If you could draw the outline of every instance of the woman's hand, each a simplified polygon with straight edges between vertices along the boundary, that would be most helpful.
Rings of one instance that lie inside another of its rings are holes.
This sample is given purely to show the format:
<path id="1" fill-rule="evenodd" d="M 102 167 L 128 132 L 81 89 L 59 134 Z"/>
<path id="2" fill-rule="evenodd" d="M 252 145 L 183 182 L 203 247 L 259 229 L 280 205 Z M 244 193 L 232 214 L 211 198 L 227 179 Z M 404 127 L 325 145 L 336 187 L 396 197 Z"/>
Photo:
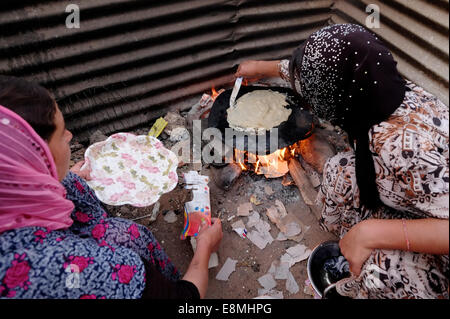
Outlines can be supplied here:
<path id="1" fill-rule="evenodd" d="M 340 249 L 342 253 L 349 263 L 351 273 L 356 276 L 359 276 L 363 265 L 370 256 L 373 250 L 369 246 L 369 241 L 370 229 L 367 229 L 364 221 L 359 223 L 352 227 L 348 233 L 341 239 L 339 243 Z"/>
<path id="2" fill-rule="evenodd" d="M 84 160 L 75 164 L 70 170 L 72 172 L 76 174 L 82 178 L 86 180 L 91 180 L 90 171 L 87 169 L 83 169 L 85 170 L 81 171 L 81 167 L 84 165 L 85 161 Z"/>
<path id="3" fill-rule="evenodd" d="M 208 286 L 208 264 L 211 253 L 217 251 L 218 248 L 223 236 L 221 223 L 220 219 L 212 218 L 211 222 L 212 222 L 211 226 L 206 224 L 201 226 L 197 240 L 197 247 L 192 260 L 182 280 L 191 281 L 198 289 L 201 298 L 205 297 Z"/>
<path id="4" fill-rule="evenodd" d="M 251 78 L 257 79 L 261 77 L 261 74 L 258 66 L 260 63 L 260 61 L 250 60 L 249 60 L 242 62 L 238 67 L 238 69 L 236 73 L 235 72 L 235 77 L 242 77 L 250 79 Z"/>
<path id="5" fill-rule="evenodd" d="M 373 249 L 379 249 L 412 251 L 418 253 L 441 255 L 448 255 L 449 251 L 449 219 L 428 218 L 422 219 L 406 220 L 404 226 L 401 219 L 370 219 L 362 221 L 356 225 L 344 236 L 339 243 L 341 251 L 350 264 L 350 270 L 355 275 L 359 275 L 362 267 L 371 254 Z"/>
<path id="6" fill-rule="evenodd" d="M 206 224 L 202 226 L 197 237 L 197 246 L 206 246 L 210 253 L 215 252 L 218 250 L 221 241 L 223 236 L 222 227 L 220 219 L 216 218 L 211 218 L 211 226 Z"/>
<path id="7" fill-rule="evenodd" d="M 241 63 L 238 68 L 237 72 L 235 73 L 235 77 L 243 77 L 251 81 L 253 80 L 257 80 L 261 78 L 270 77 L 279 77 L 278 65 L 280 61 L 264 61 L 248 60 Z"/>

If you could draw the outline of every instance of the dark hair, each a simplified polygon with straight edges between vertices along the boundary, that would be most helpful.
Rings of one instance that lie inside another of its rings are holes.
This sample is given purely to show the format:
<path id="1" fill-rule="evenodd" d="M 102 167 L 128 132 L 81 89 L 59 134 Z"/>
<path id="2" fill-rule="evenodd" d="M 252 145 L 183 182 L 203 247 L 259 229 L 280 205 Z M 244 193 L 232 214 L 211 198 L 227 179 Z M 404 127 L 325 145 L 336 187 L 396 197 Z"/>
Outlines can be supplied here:
<path id="1" fill-rule="evenodd" d="M 300 95 L 297 89 L 295 84 L 296 76 L 300 79 L 299 76 L 300 76 L 299 72 L 302 62 L 305 48 L 306 44 L 305 40 L 303 43 L 294 50 L 291 56 L 289 66 L 289 71 L 290 83 L 292 88 L 294 92 Z"/>
<path id="2" fill-rule="evenodd" d="M 42 139 L 48 141 L 56 129 L 55 121 L 56 103 L 54 99 L 51 95 L 48 90 L 36 83 L 27 81 L 17 77 L 0 75 L 0 105 L 4 106 L 17 114 L 27 121 Z"/>

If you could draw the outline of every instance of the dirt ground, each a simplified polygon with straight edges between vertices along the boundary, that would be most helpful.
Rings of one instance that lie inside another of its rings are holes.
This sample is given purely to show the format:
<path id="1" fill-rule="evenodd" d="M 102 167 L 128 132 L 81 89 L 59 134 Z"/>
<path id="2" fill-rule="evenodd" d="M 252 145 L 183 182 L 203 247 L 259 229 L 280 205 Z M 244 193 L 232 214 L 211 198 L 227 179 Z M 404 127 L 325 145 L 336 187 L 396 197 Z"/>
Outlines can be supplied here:
<path id="1" fill-rule="evenodd" d="M 213 179 L 222 169 L 203 164 L 200 173 L 210 177 L 209 185 L 212 215 L 221 219 L 223 227 L 223 239 L 218 251 L 219 265 L 209 270 L 209 285 L 206 299 L 247 299 L 259 297 L 258 290 L 263 288 L 257 279 L 266 275 L 273 261 L 279 260 L 288 248 L 301 244 L 311 249 L 326 240 L 338 240 L 335 236 L 320 229 L 317 217 L 305 203 L 299 190 L 295 184 L 284 186 L 282 177 L 270 179 L 252 172 L 243 172 L 230 188 L 226 191 L 218 187 Z M 176 188 L 160 198 L 159 214 L 154 222 L 150 218 L 154 205 L 138 209 L 129 205 L 119 206 L 105 206 L 112 215 L 133 220 L 149 228 L 182 274 L 187 270 L 193 255 L 193 250 L 189 239 L 181 240 L 180 235 L 184 225 L 184 203 L 191 200 L 191 191 L 184 189 L 182 173 L 200 169 L 192 164 L 187 164 L 178 168 L 179 182 Z M 249 217 L 237 217 L 237 208 L 241 204 L 250 202 L 251 195 L 258 197 L 261 205 L 253 205 L 253 210 L 258 212 L 263 220 L 269 223 L 271 227 L 270 232 L 274 241 L 261 250 L 247 238 L 242 238 L 232 229 L 231 224 L 241 219 L 246 225 Z M 280 230 L 266 217 L 266 209 L 274 205 L 277 199 L 283 203 L 288 213 L 294 214 L 302 224 L 301 240 L 297 242 L 292 240 L 280 241 L 276 240 Z M 282 292 L 284 299 L 310 299 L 314 296 L 304 291 L 307 278 L 307 260 L 303 260 L 290 268 L 300 291 L 291 295 L 286 288 L 286 280 L 276 280 L 277 285 L 274 289 Z M 331 145 L 335 152 L 343 151 L 348 145 L 341 131 L 326 124 L 319 129 L 316 126 L 316 136 L 320 136 L 325 145 Z M 228 281 L 221 281 L 214 279 L 228 258 L 237 260 L 236 269 L 229 277 Z M 85 150 L 89 145 L 77 143 L 75 136 L 72 146 L 72 164 L 84 159 Z M 172 224 L 163 219 L 168 211 L 175 212 L 177 219 Z M 168 135 L 163 132 L 159 138 L 169 150 L 174 143 L 168 141 Z M 137 135 L 146 135 L 150 127 L 129 131 Z M 310 148 L 314 157 L 321 157 L 323 148 Z M 90 144 L 107 138 L 99 132 L 99 136 L 91 138 Z M 198 99 L 194 98 L 184 102 L 192 106 Z M 272 194 L 266 191 L 268 185 L 273 190 Z M 181 116 L 186 116 L 186 112 L 181 112 Z"/>
<path id="2" fill-rule="evenodd" d="M 246 224 L 248 217 L 235 217 L 238 205 L 250 201 L 250 196 L 256 195 L 262 204 L 257 206 L 253 204 L 254 210 L 259 212 L 261 218 L 271 225 L 270 233 L 274 239 L 278 236 L 279 230 L 266 216 L 266 208 L 272 206 L 277 198 L 285 205 L 287 212 L 295 214 L 303 224 L 302 239 L 300 243 L 311 249 L 322 242 L 328 240 L 337 240 L 335 236 L 320 229 L 317 218 L 304 202 L 296 185 L 283 186 L 282 182 L 283 178 L 268 179 L 262 175 L 257 175 L 251 172 L 243 172 L 228 191 L 220 189 L 213 180 L 213 170 L 221 169 L 204 165 L 200 173 L 210 177 L 210 193 L 212 216 L 221 218 L 223 228 L 223 239 L 218 252 L 219 260 L 219 266 L 209 269 L 209 286 L 206 298 L 213 299 L 246 299 L 258 297 L 258 289 L 264 288 L 259 284 L 258 279 L 267 273 L 273 261 L 278 259 L 285 253 L 287 248 L 297 245 L 299 243 L 291 240 L 283 241 L 276 240 L 261 250 L 248 239 L 241 238 L 230 226 L 240 218 Z M 184 203 L 191 200 L 191 192 L 183 188 L 182 174 L 193 169 L 192 164 L 188 164 L 178 169 L 178 173 L 180 182 L 174 190 L 162 196 L 159 201 L 160 207 L 157 219 L 153 223 L 147 215 L 151 215 L 153 206 L 138 208 L 127 205 L 114 207 L 105 205 L 109 212 L 114 216 L 131 219 L 149 228 L 153 233 L 181 273 L 185 273 L 193 256 L 193 252 L 189 239 L 181 241 L 180 236 L 184 223 L 183 209 Z M 307 278 L 306 259 L 289 268 L 299 287 L 299 292 L 291 295 L 286 289 L 286 280 L 276 280 L 277 285 L 274 289 L 282 292 L 285 299 L 294 299 L 298 298 L 309 299 L 314 297 L 304 292 L 305 284 Z M 228 257 L 237 261 L 236 270 L 232 273 L 227 281 L 221 281 L 214 279 Z M 76 144 L 72 156 L 72 161 L 76 162 L 83 159 L 85 150 L 80 144 Z M 164 218 L 167 211 L 174 211 L 177 217 L 176 221 L 172 223 L 167 222 Z M 274 194 L 268 195 L 264 190 L 264 186 L 270 186 Z M 136 130 L 137 135 L 144 133 Z M 236 218 L 229 220 L 232 216 Z"/>
<path id="3" fill-rule="evenodd" d="M 317 219 L 303 201 L 299 191 L 295 185 L 285 186 L 281 184 L 282 178 L 268 180 L 263 176 L 259 176 L 253 173 L 243 173 L 230 190 L 226 191 L 219 189 L 212 180 L 210 184 L 210 197 L 213 217 L 220 217 L 223 227 L 223 239 L 218 252 L 219 260 L 219 266 L 209 270 L 209 286 L 206 298 L 215 299 L 246 299 L 258 297 L 258 289 L 263 289 L 257 279 L 267 273 L 273 261 L 279 259 L 285 252 L 287 248 L 297 245 L 295 241 L 274 241 L 262 250 L 253 244 L 250 240 L 242 238 L 231 228 L 231 224 L 239 218 L 246 222 L 247 217 L 237 217 L 228 222 L 228 218 L 236 214 L 237 207 L 242 203 L 250 201 L 250 196 L 261 191 L 261 185 L 268 185 L 274 190 L 274 194 L 267 196 L 259 196 L 262 204 L 258 206 L 253 206 L 260 214 L 263 220 L 269 221 L 265 214 L 266 209 L 278 199 L 284 203 L 288 213 L 294 213 L 308 229 L 300 243 L 312 249 L 323 241 L 336 239 L 332 234 L 322 231 L 319 227 Z M 151 230 L 174 263 L 182 273 L 186 271 L 193 256 L 193 252 L 189 239 L 180 241 L 180 236 L 184 223 L 183 208 L 184 202 L 190 200 L 190 193 L 178 185 L 173 191 L 162 196 L 160 200 L 160 213 L 155 222 L 150 222 L 150 217 L 135 220 Z M 310 295 L 304 293 L 304 284 L 307 277 L 306 260 L 293 265 L 290 269 L 300 288 L 298 293 L 290 295 L 285 286 L 285 280 L 277 280 L 276 290 L 282 291 L 285 299 L 306 298 L 314 298 Z M 145 208 L 136 208 L 126 205 L 121 207 L 108 207 L 112 214 L 119 217 L 133 219 L 150 214 L 153 206 Z M 221 281 L 214 279 L 228 257 L 238 261 L 235 272 L 231 274 L 228 281 Z M 169 223 L 164 220 L 165 213 L 171 210 L 177 214 L 177 222 Z M 273 238 L 277 237 L 279 230 L 273 224 L 270 232 Z M 202 175 L 211 176 L 211 168 L 201 170 Z M 179 174 L 190 169 L 186 167 L 179 170 Z"/>

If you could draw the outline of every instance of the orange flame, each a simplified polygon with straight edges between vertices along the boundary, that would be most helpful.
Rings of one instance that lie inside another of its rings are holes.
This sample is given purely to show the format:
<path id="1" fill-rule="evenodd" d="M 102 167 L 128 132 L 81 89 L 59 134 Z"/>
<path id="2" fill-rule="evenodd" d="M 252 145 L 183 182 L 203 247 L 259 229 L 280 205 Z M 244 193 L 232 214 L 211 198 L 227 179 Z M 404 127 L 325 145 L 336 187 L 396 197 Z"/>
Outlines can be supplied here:
<path id="1" fill-rule="evenodd" d="M 288 172 L 288 163 L 291 157 L 295 157 L 298 152 L 300 147 L 299 143 L 295 143 L 294 145 L 278 150 L 272 154 L 259 156 L 248 152 L 235 149 L 235 156 L 234 161 L 241 167 L 243 171 L 252 171 L 259 175 L 264 175 L 270 178 L 274 178 L 282 176 Z"/>
<path id="2" fill-rule="evenodd" d="M 284 175 L 288 170 L 287 164 L 291 158 L 299 154 L 300 143 L 296 143 L 288 147 L 280 149 L 273 153 L 265 156 L 260 156 L 235 149 L 233 161 L 239 165 L 242 169 L 244 171 L 252 170 L 259 175 L 262 174 L 269 176 L 276 177 Z M 211 96 L 214 101 L 221 93 L 225 91 L 224 89 L 217 91 L 213 86 L 211 89 Z M 249 83 L 248 79 L 244 79 L 242 85 L 247 86 Z"/>
<path id="3" fill-rule="evenodd" d="M 212 92 L 212 94 L 211 95 L 213 100 L 215 100 L 220 93 L 217 92 L 213 86 L 211 90 Z"/>
<path id="4" fill-rule="evenodd" d="M 244 164 L 245 160 L 245 158 L 246 152 L 245 152 L 235 149 L 235 159 L 242 169 L 244 171 L 246 171 L 248 169 L 246 165 Z"/>

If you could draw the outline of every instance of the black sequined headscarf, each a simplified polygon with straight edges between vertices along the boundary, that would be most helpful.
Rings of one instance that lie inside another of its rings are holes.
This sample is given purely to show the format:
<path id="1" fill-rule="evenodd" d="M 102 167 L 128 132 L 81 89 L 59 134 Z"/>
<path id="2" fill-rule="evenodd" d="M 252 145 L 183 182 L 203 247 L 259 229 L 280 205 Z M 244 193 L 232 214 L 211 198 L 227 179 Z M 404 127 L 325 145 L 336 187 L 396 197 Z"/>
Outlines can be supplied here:
<path id="1" fill-rule="evenodd" d="M 348 133 L 351 144 L 355 140 L 356 170 L 356 177 L 360 192 L 361 203 L 370 208 L 374 208 L 381 203 L 375 180 L 376 176 L 373 159 L 369 147 L 369 131 L 372 126 L 386 120 L 402 103 L 406 92 L 406 83 L 397 70 L 397 65 L 388 49 L 375 35 L 362 26 L 351 24 L 341 24 L 326 27 L 312 34 L 292 55 L 290 66 L 291 80 L 297 78 L 300 83 L 301 94 L 315 115 L 340 127 Z"/>

